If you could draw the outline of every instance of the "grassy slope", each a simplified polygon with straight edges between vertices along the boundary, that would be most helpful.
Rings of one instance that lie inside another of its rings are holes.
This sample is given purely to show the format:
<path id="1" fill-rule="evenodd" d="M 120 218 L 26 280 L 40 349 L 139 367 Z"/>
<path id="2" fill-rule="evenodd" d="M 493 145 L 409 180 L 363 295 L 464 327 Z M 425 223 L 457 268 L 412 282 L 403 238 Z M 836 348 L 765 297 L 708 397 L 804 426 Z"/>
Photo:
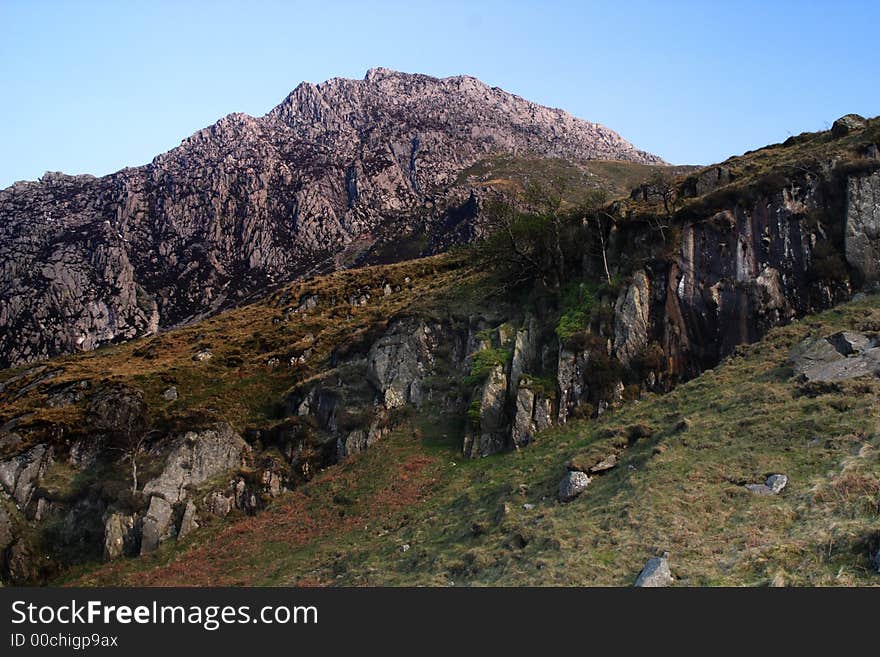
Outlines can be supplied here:
<path id="1" fill-rule="evenodd" d="M 264 515 L 213 526 L 179 546 L 169 544 L 153 556 L 82 569 L 64 581 L 82 584 L 370 584 L 627 585 L 648 557 L 667 549 L 678 583 L 693 585 L 858 585 L 880 583 L 868 566 L 868 545 L 880 528 L 880 480 L 879 381 L 869 377 L 822 389 L 808 389 L 791 380 L 786 361 L 789 348 L 810 333 L 826 334 L 844 328 L 855 329 L 880 322 L 880 297 L 874 296 L 772 331 L 763 342 L 742 349 L 722 365 L 665 396 L 648 397 L 597 420 L 576 422 L 541 434 L 537 443 L 518 452 L 462 463 L 443 420 L 426 415 L 361 456 L 325 472 L 301 490 L 285 495 Z M 597 478 L 580 498 L 564 506 L 555 501 L 555 488 L 567 460 L 606 452 L 637 426 L 650 432 L 623 451 L 619 467 Z M 741 486 L 776 472 L 787 473 L 791 482 L 780 496 L 755 497 Z"/>
<path id="2" fill-rule="evenodd" d="M 46 405 L 47 393 L 63 384 L 86 380 L 93 382 L 114 381 L 130 384 L 142 389 L 159 422 L 171 426 L 194 414 L 225 420 L 241 431 L 249 426 L 264 426 L 279 418 L 279 403 L 288 388 L 326 370 L 331 351 L 357 343 L 372 328 L 403 312 L 444 312 L 454 305 L 465 313 L 479 276 L 457 257 L 444 255 L 395 265 L 369 267 L 310 279 L 293 285 L 260 302 L 238 308 L 189 326 L 118 345 L 50 360 L 46 363 L 58 374 L 49 383 L 19 396 L 15 386 L 3 396 L 0 406 L 0 423 L 24 414 L 23 427 L 52 423 L 75 431 L 82 426 L 85 410 L 82 404 L 51 408 Z M 284 309 L 311 295 L 318 295 L 318 306 L 311 311 L 280 322 Z M 170 385 L 176 385 L 181 398 L 171 403 L 160 395 Z M 208 348 L 214 356 L 208 361 L 193 361 L 193 354 Z M 304 364 L 289 365 L 289 358 L 312 349 Z M 350 305 L 349 298 L 370 294 L 366 305 Z M 0 371 L 0 382 L 29 368 Z M 385 296 L 382 289 L 386 283 L 401 290 Z M 274 356 L 280 360 L 274 367 L 267 364 Z M 19 389 L 31 381 L 31 377 L 18 384 Z"/>
<path id="3" fill-rule="evenodd" d="M 577 163 L 560 159 L 501 155 L 482 160 L 463 171 L 459 176 L 458 183 L 503 190 L 517 194 L 522 193 L 530 183 L 561 191 L 565 207 L 576 206 L 584 202 L 589 193 L 598 189 L 606 190 L 610 198 L 629 195 L 632 189 L 648 181 L 656 171 L 681 176 L 692 171 L 697 167 L 684 166 L 648 165 L 624 161 L 594 160 Z"/>

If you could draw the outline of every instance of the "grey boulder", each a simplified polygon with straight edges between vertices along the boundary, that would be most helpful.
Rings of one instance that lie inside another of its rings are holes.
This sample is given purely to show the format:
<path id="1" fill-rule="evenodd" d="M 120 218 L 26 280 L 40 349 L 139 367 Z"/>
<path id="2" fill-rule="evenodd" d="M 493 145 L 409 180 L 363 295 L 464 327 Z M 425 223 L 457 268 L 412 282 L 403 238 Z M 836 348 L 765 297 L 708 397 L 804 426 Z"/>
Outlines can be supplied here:
<path id="1" fill-rule="evenodd" d="M 663 587 L 671 585 L 674 581 L 674 579 L 669 568 L 667 555 L 665 552 L 663 556 L 650 558 L 640 572 L 634 584 L 635 587 Z"/>
<path id="2" fill-rule="evenodd" d="M 758 495 L 775 495 L 780 493 L 786 486 L 788 482 L 788 477 L 783 474 L 773 474 L 767 478 L 765 482 L 760 484 L 751 483 L 744 485 L 746 489 Z"/>
<path id="3" fill-rule="evenodd" d="M 591 481 L 590 477 L 583 472 L 575 471 L 569 471 L 562 479 L 559 483 L 557 494 L 559 501 L 565 503 L 573 500 L 586 490 Z"/>

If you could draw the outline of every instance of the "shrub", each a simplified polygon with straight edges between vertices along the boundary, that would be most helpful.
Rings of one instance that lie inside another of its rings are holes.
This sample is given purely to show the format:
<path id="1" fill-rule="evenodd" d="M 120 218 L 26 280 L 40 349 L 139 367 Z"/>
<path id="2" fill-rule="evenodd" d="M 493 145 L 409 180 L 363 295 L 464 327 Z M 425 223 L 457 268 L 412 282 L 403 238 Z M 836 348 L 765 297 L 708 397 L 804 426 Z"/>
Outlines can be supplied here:
<path id="1" fill-rule="evenodd" d="M 468 422 L 474 431 L 479 431 L 480 427 L 481 413 L 481 399 L 478 397 L 473 399 L 468 408 L 467 413 Z"/>
<path id="2" fill-rule="evenodd" d="M 498 365 L 505 365 L 509 359 L 511 354 L 509 350 L 494 348 L 488 348 L 475 353 L 472 358 L 471 370 L 469 374 L 466 378 L 466 383 L 471 386 L 482 383 L 488 376 L 491 371 Z"/>
<path id="3" fill-rule="evenodd" d="M 583 282 L 573 282 L 567 286 L 562 298 L 562 312 L 556 327 L 556 334 L 564 344 L 568 344 L 577 334 L 581 333 L 587 328 L 597 302 L 596 291 L 594 287 Z"/>

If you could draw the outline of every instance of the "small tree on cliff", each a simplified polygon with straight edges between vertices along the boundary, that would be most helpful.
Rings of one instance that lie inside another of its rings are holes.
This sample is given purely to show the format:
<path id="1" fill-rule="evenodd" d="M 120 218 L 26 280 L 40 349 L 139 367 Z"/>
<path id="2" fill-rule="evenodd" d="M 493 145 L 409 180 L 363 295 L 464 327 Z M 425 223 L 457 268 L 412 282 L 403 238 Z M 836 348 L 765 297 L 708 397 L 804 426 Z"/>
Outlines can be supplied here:
<path id="1" fill-rule="evenodd" d="M 665 241 L 665 230 L 671 222 L 673 215 L 678 208 L 680 199 L 678 188 L 672 175 L 659 170 L 654 172 L 650 179 L 649 184 L 651 191 L 659 197 L 663 205 L 665 216 L 665 220 L 655 216 L 648 220 L 652 227 L 659 231 L 663 240 Z"/>
<path id="2" fill-rule="evenodd" d="M 520 210 L 509 202 L 499 201 L 488 203 L 484 209 L 484 225 L 488 236 L 476 245 L 477 256 L 487 268 L 495 272 L 505 288 L 512 289 L 528 283 L 539 283 L 549 290 L 559 291 L 565 281 L 567 270 L 567 261 L 571 259 L 578 241 L 579 221 L 575 216 L 561 212 L 558 203 L 549 195 L 543 208 L 527 211 Z"/>
<path id="3" fill-rule="evenodd" d="M 589 230 L 593 239 L 592 244 L 595 245 L 587 249 L 592 256 L 601 258 L 605 277 L 610 286 L 611 278 L 608 262 L 608 236 L 615 221 L 614 217 L 606 208 L 608 201 L 608 194 L 603 188 L 591 191 L 579 209 L 584 224 Z"/>

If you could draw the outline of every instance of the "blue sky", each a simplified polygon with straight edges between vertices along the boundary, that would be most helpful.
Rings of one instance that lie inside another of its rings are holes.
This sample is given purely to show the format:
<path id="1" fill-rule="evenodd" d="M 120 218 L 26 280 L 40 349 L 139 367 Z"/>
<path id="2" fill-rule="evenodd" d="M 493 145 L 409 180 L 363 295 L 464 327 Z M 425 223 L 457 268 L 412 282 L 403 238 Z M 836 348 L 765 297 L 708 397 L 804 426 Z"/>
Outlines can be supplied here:
<path id="1" fill-rule="evenodd" d="M 373 65 L 442 76 L 466 73 L 533 100 L 609 126 L 640 147 L 676 163 L 708 163 L 808 130 L 822 129 L 843 113 L 880 114 L 876 37 L 880 8 L 878 0 L 823 2 L 746 2 L 730 1 L 504 2 L 337 2 L 189 1 L 165 2 L 0 0 L 0 187 L 53 170 L 104 175 L 125 166 L 143 164 L 197 130 L 236 110 L 262 116 L 302 80 L 317 82 L 336 76 L 360 78 Z"/>

